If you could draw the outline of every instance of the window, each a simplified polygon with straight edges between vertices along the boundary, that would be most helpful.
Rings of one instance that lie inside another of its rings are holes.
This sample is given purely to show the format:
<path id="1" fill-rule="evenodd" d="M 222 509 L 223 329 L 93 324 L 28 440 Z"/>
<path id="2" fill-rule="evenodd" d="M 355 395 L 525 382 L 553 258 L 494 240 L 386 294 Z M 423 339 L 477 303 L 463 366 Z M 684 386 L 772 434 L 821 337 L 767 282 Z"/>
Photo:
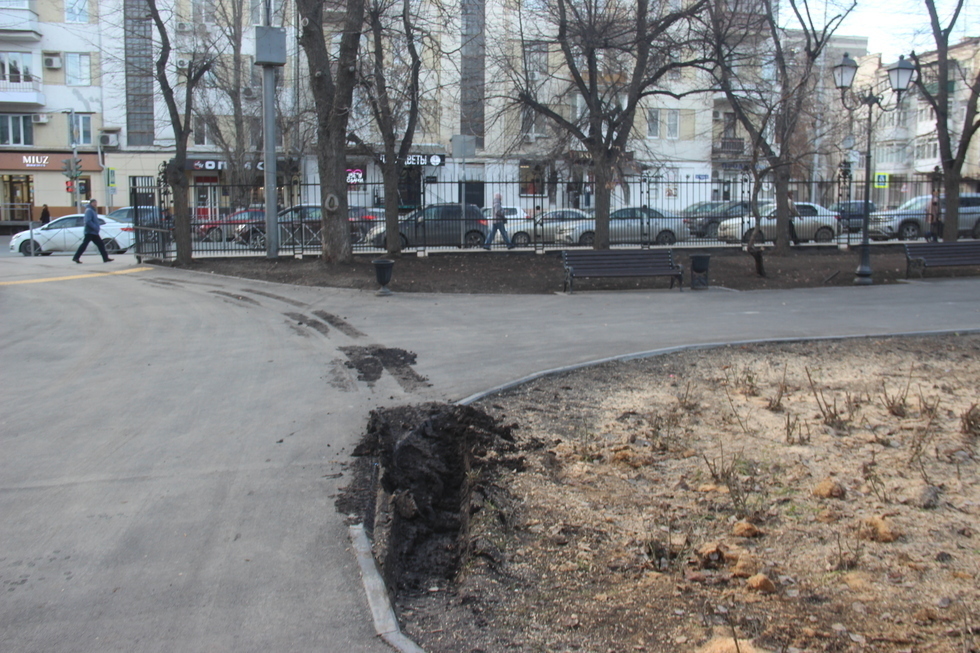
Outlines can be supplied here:
<path id="1" fill-rule="evenodd" d="M 65 71 L 66 85 L 75 86 L 86 86 L 91 85 L 91 56 L 88 54 L 76 53 L 65 53 Z"/>
<path id="2" fill-rule="evenodd" d="M 548 73 L 548 44 L 544 42 L 530 42 L 525 45 L 525 68 L 528 74 L 529 79 L 532 84 L 539 84 L 543 82 Z"/>
<path id="3" fill-rule="evenodd" d="M 547 121 L 544 115 L 539 113 L 528 107 L 522 108 L 522 134 L 537 137 L 542 137 L 547 135 Z"/>
<path id="4" fill-rule="evenodd" d="M 667 116 L 666 125 L 666 138 L 671 139 L 679 139 L 680 129 L 679 123 L 680 121 L 680 110 L 672 109 L 666 111 Z"/>
<path id="5" fill-rule="evenodd" d="M 216 22 L 215 15 L 215 4 L 214 0 L 194 0 L 192 8 L 193 20 L 194 24 L 203 24 L 201 23 L 213 24 Z"/>
<path id="6" fill-rule="evenodd" d="M 88 0 L 65 0 L 65 22 L 70 23 L 89 23 Z"/>
<path id="7" fill-rule="evenodd" d="M 212 144 L 212 140 L 210 136 L 210 130 L 207 122 L 202 116 L 195 116 L 194 120 L 193 135 L 195 145 L 207 145 Z"/>
<path id="8" fill-rule="evenodd" d="M 31 72 L 32 54 L 19 52 L 0 52 L 0 80 L 15 83 L 26 82 L 31 81 Z"/>
<path id="9" fill-rule="evenodd" d="M 92 132 L 92 115 L 74 113 L 73 136 L 73 142 L 78 145 L 93 145 Z"/>
<path id="10" fill-rule="evenodd" d="M 0 114 L 0 145 L 22 145 L 29 146 L 34 144 L 33 139 L 33 124 L 31 115 L 20 115 Z"/>
<path id="11" fill-rule="evenodd" d="M 660 138 L 660 125 L 661 121 L 660 116 L 661 109 L 649 109 L 647 113 L 648 118 L 647 123 L 647 134 L 648 138 Z"/>
<path id="12" fill-rule="evenodd" d="M 264 7 L 264 2 L 261 0 L 250 0 L 250 7 L 251 21 L 253 25 L 263 25 L 265 12 L 263 11 Z"/>

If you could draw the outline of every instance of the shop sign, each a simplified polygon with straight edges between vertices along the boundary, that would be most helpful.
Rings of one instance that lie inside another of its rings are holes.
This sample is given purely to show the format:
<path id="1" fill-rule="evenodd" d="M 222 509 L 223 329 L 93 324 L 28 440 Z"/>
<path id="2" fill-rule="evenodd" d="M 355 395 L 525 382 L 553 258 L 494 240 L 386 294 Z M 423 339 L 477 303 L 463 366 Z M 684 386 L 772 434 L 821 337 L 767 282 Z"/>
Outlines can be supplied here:
<path id="1" fill-rule="evenodd" d="M 55 151 L 46 153 L 0 152 L 0 170 L 56 171 L 60 173 L 64 159 L 71 158 L 72 152 L 59 152 Z M 87 172 L 97 172 L 102 169 L 99 164 L 97 155 L 89 153 L 80 153 L 76 156 L 81 160 L 81 170 Z"/>
<path id="2" fill-rule="evenodd" d="M 347 185 L 356 185 L 364 181 L 363 175 L 363 171 L 360 169 L 347 169 Z"/>
<path id="3" fill-rule="evenodd" d="M 185 165 L 185 170 L 198 171 L 221 171 L 225 170 L 229 167 L 227 161 L 222 160 L 200 159 L 188 159 Z M 254 165 L 250 162 L 244 163 L 244 169 L 249 170 L 253 168 L 259 171 L 264 171 L 264 161 L 257 161 Z M 279 161 L 276 166 L 284 165 L 285 161 Z"/>
<path id="4" fill-rule="evenodd" d="M 46 168 L 50 160 L 49 155 L 23 155 L 22 157 L 24 168 Z"/>
<path id="5" fill-rule="evenodd" d="M 441 154 L 410 154 L 405 157 L 405 166 L 444 166 L 446 162 L 446 156 Z M 383 163 L 386 158 L 382 154 L 380 158 Z"/>

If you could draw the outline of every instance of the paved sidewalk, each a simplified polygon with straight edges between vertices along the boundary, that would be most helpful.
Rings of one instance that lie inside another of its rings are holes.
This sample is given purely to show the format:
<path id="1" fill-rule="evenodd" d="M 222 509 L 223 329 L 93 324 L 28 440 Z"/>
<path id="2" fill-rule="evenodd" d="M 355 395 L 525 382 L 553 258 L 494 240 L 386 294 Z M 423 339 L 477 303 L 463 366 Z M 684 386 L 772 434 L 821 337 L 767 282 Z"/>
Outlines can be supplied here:
<path id="1" fill-rule="evenodd" d="M 980 280 L 929 280 L 891 286 L 790 291 L 581 292 L 570 296 L 375 295 L 338 289 L 292 287 L 135 265 L 129 257 L 78 271 L 66 258 L 0 258 L 0 358 L 5 380 L 5 408 L 0 414 L 0 506 L 5 526 L 0 532 L 0 626 L 7 650 L 80 651 L 387 651 L 375 632 L 344 520 L 333 508 L 333 497 L 346 482 L 344 464 L 372 408 L 428 400 L 453 401 L 548 370 L 601 359 L 688 345 L 739 341 L 980 329 Z"/>

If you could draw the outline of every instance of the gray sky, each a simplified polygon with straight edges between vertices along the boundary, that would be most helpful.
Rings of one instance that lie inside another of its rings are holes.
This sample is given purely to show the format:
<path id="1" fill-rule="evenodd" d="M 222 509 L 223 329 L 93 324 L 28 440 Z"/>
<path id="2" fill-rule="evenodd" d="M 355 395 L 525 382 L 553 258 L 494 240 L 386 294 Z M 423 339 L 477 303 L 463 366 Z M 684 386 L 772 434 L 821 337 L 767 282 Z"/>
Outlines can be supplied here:
<path id="1" fill-rule="evenodd" d="M 930 31 L 928 14 L 923 0 L 858 0 L 857 8 L 844 22 L 837 33 L 843 35 L 869 36 L 869 52 L 882 54 L 884 63 L 890 63 L 896 60 L 900 54 L 907 54 L 912 50 L 927 51 L 935 49 L 935 42 Z M 958 18 L 952 43 L 965 36 L 980 36 L 980 0 L 965 0 L 965 5 Z M 947 24 L 956 2 L 948 0 L 936 0 L 943 26 Z"/>

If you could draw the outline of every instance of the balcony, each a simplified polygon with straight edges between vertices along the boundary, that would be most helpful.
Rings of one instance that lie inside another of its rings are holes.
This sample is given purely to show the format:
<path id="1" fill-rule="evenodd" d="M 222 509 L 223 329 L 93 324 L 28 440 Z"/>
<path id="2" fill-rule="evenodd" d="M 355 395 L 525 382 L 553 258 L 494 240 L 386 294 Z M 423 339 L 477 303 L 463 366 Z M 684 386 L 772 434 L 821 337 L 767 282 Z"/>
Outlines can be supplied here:
<path id="1" fill-rule="evenodd" d="M 40 77 L 28 75 L 12 74 L 0 79 L 0 104 L 23 104 L 43 106 L 46 102 L 43 92 L 43 85 Z"/>
<path id="2" fill-rule="evenodd" d="M 744 138 L 723 138 L 712 143 L 712 158 L 723 159 L 740 158 L 744 156 L 745 148 Z"/>
<path id="3" fill-rule="evenodd" d="M 33 0 L 0 0 L 0 39 L 7 41 L 22 41 L 35 42 L 41 39 L 40 27 Z"/>

